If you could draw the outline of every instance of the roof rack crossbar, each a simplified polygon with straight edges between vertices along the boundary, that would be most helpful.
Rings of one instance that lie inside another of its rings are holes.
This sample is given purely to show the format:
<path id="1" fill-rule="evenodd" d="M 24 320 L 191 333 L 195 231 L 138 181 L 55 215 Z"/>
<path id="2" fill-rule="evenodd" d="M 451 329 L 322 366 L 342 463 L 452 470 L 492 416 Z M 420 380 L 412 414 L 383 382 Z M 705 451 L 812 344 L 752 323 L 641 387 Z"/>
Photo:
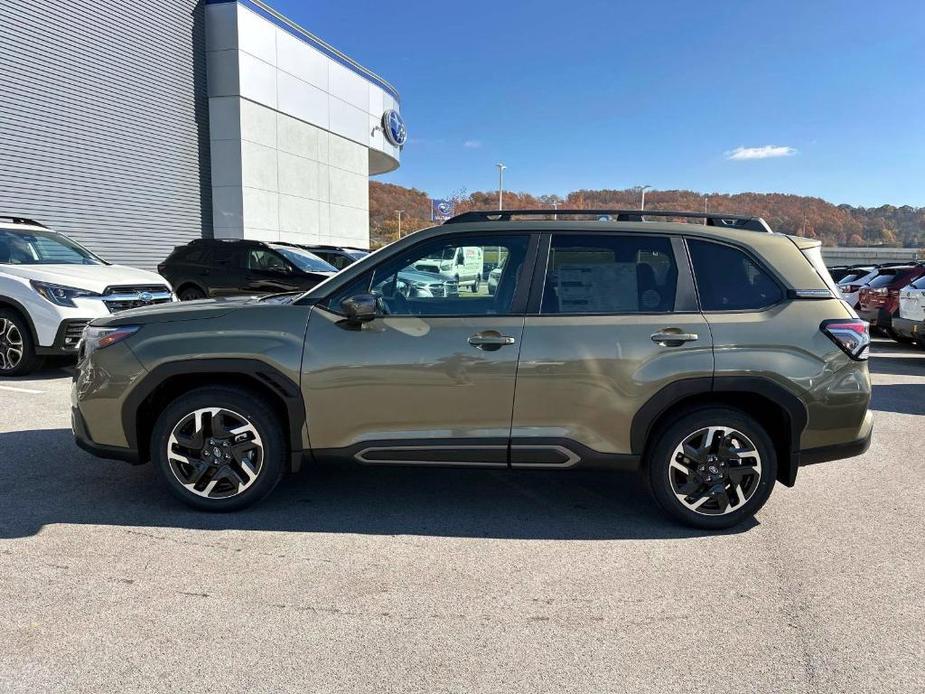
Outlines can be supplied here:
<path id="1" fill-rule="evenodd" d="M 0 215 L 0 220 L 8 220 L 15 224 L 29 225 L 43 228 L 47 228 L 45 225 L 32 219 L 23 217 L 6 215 Z"/>
<path id="2" fill-rule="evenodd" d="M 445 224 L 473 222 L 510 221 L 515 216 L 539 216 L 548 217 L 581 216 L 604 217 L 610 218 L 614 221 L 633 222 L 645 221 L 644 217 L 683 218 L 705 219 L 707 226 L 741 229 L 769 233 L 773 232 L 766 221 L 760 217 L 720 213 L 704 213 L 684 211 L 656 210 L 596 209 L 529 209 L 525 210 L 473 211 L 461 213 L 447 220 Z"/>

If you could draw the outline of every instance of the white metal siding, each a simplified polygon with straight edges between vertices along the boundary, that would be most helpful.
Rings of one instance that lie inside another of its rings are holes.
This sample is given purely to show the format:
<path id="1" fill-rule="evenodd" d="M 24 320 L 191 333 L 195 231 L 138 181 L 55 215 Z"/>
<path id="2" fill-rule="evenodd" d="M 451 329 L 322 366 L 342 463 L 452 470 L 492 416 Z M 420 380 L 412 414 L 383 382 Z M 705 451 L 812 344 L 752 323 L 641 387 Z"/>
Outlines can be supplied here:
<path id="1" fill-rule="evenodd" d="M 1 0 L 0 5 L 0 214 L 29 216 L 74 237 L 110 261 L 151 268 L 166 257 L 174 245 L 212 232 L 211 192 L 205 60 L 204 4 L 193 0 Z"/>

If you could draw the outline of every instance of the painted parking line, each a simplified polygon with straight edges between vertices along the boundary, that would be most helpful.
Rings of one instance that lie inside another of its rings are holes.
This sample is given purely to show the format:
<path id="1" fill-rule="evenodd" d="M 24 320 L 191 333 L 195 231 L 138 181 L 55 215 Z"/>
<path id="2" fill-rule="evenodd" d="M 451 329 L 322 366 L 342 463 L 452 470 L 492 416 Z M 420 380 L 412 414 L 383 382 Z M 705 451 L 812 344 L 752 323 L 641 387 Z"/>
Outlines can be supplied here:
<path id="1" fill-rule="evenodd" d="M 31 389 L 11 386 L 0 385 L 0 390 L 31 394 L 41 394 L 45 392 L 45 391 Z"/>

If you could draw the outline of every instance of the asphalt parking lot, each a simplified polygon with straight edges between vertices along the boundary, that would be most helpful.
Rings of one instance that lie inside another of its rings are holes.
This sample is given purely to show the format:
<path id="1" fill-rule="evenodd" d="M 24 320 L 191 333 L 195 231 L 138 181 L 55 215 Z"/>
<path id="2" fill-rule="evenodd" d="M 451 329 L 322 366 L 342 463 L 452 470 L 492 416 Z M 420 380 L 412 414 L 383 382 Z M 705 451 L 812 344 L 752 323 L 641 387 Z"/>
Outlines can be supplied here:
<path id="1" fill-rule="evenodd" d="M 68 426 L 69 374 L 53 368 L 26 380 L 0 381 L 0 634 L 0 691 L 235 691 L 268 692 L 608 691 L 925 692 L 925 351 L 877 340 L 873 355 L 875 439 L 866 456 L 802 469 L 795 489 L 778 486 L 755 523 L 715 536 L 674 526 L 656 513 L 635 477 L 580 473 L 321 468 L 287 480 L 263 505 L 236 515 L 203 515 L 183 508 L 159 486 L 151 468 L 96 460 L 74 447 Z"/>

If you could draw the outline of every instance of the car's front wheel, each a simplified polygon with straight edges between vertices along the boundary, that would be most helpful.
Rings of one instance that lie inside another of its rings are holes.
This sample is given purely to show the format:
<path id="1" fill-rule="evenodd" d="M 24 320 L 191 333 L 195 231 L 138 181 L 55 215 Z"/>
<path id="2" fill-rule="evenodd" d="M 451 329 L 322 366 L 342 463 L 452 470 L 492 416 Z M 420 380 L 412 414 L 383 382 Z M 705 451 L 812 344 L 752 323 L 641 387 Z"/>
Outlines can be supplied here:
<path id="1" fill-rule="evenodd" d="M 35 347 L 29 327 L 25 320 L 17 312 L 7 309 L 0 309 L 0 377 L 13 377 L 26 375 L 39 367 L 42 362 L 42 358 L 36 355 Z"/>
<path id="2" fill-rule="evenodd" d="M 189 301 L 200 300 L 206 298 L 205 292 L 194 286 L 186 286 L 180 290 L 178 297 L 180 301 Z"/>
<path id="3" fill-rule="evenodd" d="M 768 435 L 760 424 L 741 411 L 719 407 L 698 410 L 676 420 L 657 434 L 646 460 L 648 483 L 657 502 L 668 514 L 687 525 L 708 529 L 721 529 L 733 526 L 756 513 L 768 499 L 776 478 L 777 466 L 774 448 Z"/>
<path id="4" fill-rule="evenodd" d="M 171 402 L 158 417 L 151 438 L 151 457 L 167 486 L 176 496 L 191 506 L 207 511 L 229 511 L 241 509 L 260 500 L 270 493 L 283 475 L 287 449 L 282 426 L 273 409 L 257 395 L 246 390 L 232 387 L 205 387 L 190 391 Z"/>

